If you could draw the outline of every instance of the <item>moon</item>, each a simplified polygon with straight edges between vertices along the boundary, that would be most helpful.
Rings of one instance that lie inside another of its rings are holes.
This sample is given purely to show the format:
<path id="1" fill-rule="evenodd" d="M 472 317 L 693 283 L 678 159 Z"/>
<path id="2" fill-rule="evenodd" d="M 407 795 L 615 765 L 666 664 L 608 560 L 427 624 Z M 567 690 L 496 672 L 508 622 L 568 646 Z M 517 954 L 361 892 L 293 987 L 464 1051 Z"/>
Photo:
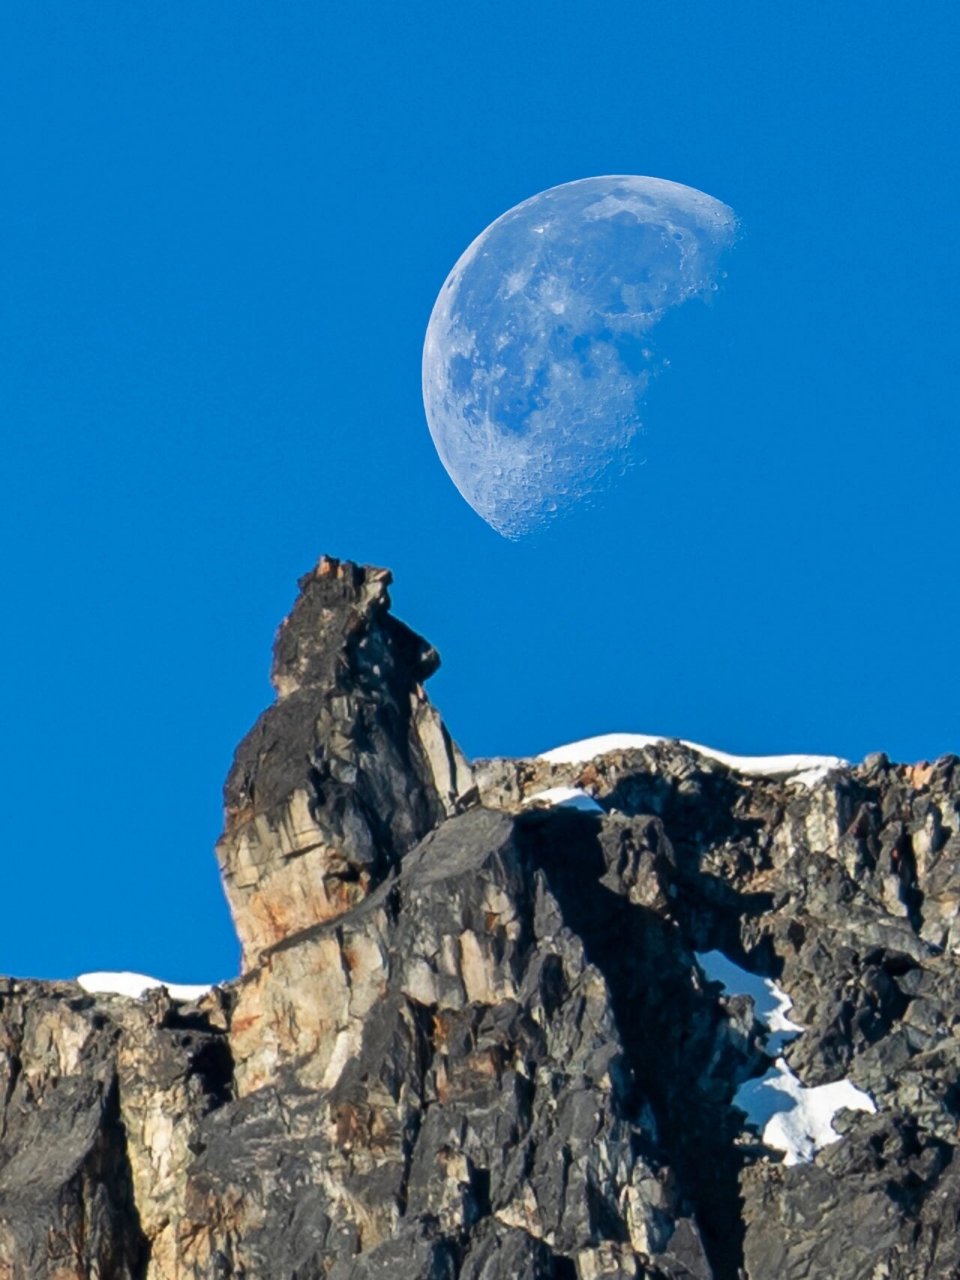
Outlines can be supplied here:
<path id="1" fill-rule="evenodd" d="M 547 189 L 509 210 L 487 227 L 456 261 L 437 298 L 427 327 L 422 364 L 423 401 L 428 425 L 440 459 L 464 499 L 492 527 L 506 538 L 519 539 L 594 492 L 630 462 L 630 447 L 640 429 L 640 404 L 657 364 L 649 336 L 666 311 L 716 288 L 720 258 L 736 237 L 736 218 L 730 207 L 694 188 L 652 177 L 623 175 L 586 178 Z"/>

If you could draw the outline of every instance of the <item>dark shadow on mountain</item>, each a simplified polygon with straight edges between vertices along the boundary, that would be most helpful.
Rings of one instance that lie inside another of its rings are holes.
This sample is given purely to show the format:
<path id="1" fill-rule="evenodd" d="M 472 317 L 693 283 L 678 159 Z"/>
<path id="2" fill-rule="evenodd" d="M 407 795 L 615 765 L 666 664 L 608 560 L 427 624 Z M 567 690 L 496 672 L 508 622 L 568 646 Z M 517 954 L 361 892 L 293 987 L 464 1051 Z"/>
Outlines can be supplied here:
<path id="1" fill-rule="evenodd" d="M 692 954 L 676 921 L 630 900 L 625 890 L 619 892 L 601 842 L 601 820 L 595 815 L 569 810 L 555 809 L 522 815 L 517 824 L 520 845 L 545 876 L 570 928 L 582 938 L 588 958 L 606 978 L 620 1035 L 633 1074 L 632 1119 L 638 1118 L 644 1101 L 653 1107 L 664 1157 L 674 1169 L 696 1218 L 716 1280 L 736 1280 L 742 1263 L 743 1235 L 739 1179 L 743 1159 L 733 1141 L 739 1126 L 729 1107 L 707 1097 L 697 1083 L 709 1062 L 719 1012 L 715 996 L 696 989 Z"/>

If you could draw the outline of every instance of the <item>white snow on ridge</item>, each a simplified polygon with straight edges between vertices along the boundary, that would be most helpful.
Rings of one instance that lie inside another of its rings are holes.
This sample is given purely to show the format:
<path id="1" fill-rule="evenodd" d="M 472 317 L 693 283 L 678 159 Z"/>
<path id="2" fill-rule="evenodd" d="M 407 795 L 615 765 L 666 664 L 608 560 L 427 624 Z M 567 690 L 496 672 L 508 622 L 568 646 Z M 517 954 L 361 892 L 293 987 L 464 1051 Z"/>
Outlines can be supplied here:
<path id="1" fill-rule="evenodd" d="M 833 769 L 845 766 L 849 763 L 840 757 L 798 754 L 762 756 L 740 756 L 680 739 L 682 745 L 705 757 L 715 760 L 740 773 L 753 776 L 786 777 L 805 786 L 813 785 Z M 540 754 L 537 758 L 551 764 L 569 764 L 586 763 L 596 757 L 612 751 L 639 750 L 671 740 L 661 736 L 621 733 L 610 733 L 563 745 Z"/>
<path id="2" fill-rule="evenodd" d="M 705 953 L 696 953 L 696 958 L 710 982 L 720 982 L 731 994 L 745 995 L 752 998 L 757 1019 L 769 1032 L 764 1045 L 772 1055 L 777 1054 L 804 1029 L 787 1016 L 793 1004 L 792 998 L 771 979 L 750 973 L 736 965 L 720 952 L 713 950 Z"/>
<path id="3" fill-rule="evenodd" d="M 172 999 L 185 1002 L 199 999 L 212 989 L 213 984 L 188 984 L 168 983 L 146 975 L 130 972 L 91 972 L 80 976 L 75 980 L 88 994 L 116 994 L 139 1000 L 148 990 L 164 987 Z"/>
<path id="4" fill-rule="evenodd" d="M 602 806 L 584 790 L 573 787 L 555 787 L 536 793 L 525 798 L 524 804 L 529 805 L 535 803 L 555 807 L 565 807 L 587 812 L 604 812 Z"/>
<path id="5" fill-rule="evenodd" d="M 634 749 L 644 749 L 665 741 L 661 736 L 619 733 L 609 733 L 562 745 L 540 754 L 537 758 L 551 764 L 585 763 L 599 756 L 612 751 Z"/>
<path id="6" fill-rule="evenodd" d="M 732 1104 L 745 1113 L 745 1123 L 760 1131 L 766 1146 L 783 1152 L 785 1166 L 810 1162 L 820 1149 L 842 1138 L 833 1127 L 833 1118 L 841 1108 L 875 1113 L 876 1106 L 872 1098 L 847 1079 L 807 1088 L 801 1082 L 780 1055 L 765 1076 L 747 1081 L 737 1089 Z M 745 971 L 718 951 L 695 953 L 698 962 L 709 980 L 721 983 L 730 994 L 746 995 L 752 997 L 758 1021 L 770 1029 L 764 1045 L 772 1054 L 778 1054 L 785 1044 L 804 1029 L 787 1017 L 792 999 L 773 981 Z"/>

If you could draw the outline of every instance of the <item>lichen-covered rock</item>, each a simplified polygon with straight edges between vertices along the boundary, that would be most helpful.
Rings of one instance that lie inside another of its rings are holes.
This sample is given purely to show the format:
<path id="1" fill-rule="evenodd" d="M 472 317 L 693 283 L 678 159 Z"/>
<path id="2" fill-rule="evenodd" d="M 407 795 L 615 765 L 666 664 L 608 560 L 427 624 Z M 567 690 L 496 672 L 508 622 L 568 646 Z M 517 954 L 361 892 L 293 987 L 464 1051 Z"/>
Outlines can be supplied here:
<path id="1" fill-rule="evenodd" d="M 276 700 L 240 746 L 226 789 L 226 828 L 217 853 L 245 955 L 240 978 L 188 1005 L 157 989 L 141 999 L 84 993 L 76 984 L 5 981 L 0 986 L 0 1279 L 197 1280 L 601 1280 L 947 1280 L 960 1274 L 958 1125 L 960 1110 L 960 761 L 900 767 L 877 755 L 858 765 L 748 773 L 682 743 L 652 741 L 587 760 L 495 760 L 466 765 L 421 687 L 438 660 L 428 644 L 390 616 L 386 572 L 325 559 L 307 578 L 274 649 Z M 742 1088 L 769 1072 L 774 1054 L 802 1092 L 841 1081 L 875 1109 L 832 1114 L 833 1130 L 786 1153 L 774 1130 L 745 1116 Z M 803 1033 L 777 1034 L 756 1002 L 757 975 L 771 980 Z M 740 992 L 711 979 L 705 954 L 721 953 L 747 973 Z"/>

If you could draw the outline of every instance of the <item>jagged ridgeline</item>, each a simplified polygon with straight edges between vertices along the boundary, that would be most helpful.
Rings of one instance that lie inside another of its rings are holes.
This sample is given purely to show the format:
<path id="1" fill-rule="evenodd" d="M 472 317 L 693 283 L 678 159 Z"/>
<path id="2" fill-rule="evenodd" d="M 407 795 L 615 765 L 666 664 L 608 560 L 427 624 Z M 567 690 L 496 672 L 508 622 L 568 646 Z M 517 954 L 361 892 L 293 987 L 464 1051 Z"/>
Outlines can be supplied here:
<path id="1" fill-rule="evenodd" d="M 243 952 L 242 976 L 189 1002 L 160 987 L 138 999 L 61 982 L 1 982 L 0 1280 L 212 1280 L 597 1280 L 601 1277 L 689 1280 L 954 1280 L 960 1273 L 958 1122 L 960 1118 L 960 771 L 956 757 L 908 768 L 874 755 L 860 765 L 734 762 L 680 743 L 639 739 L 530 759 L 466 762 L 422 689 L 439 660 L 428 643 L 391 615 L 387 572 L 324 558 L 307 577 L 274 646 L 275 700 L 240 746 L 226 786 L 226 825 L 217 853 Z"/>

